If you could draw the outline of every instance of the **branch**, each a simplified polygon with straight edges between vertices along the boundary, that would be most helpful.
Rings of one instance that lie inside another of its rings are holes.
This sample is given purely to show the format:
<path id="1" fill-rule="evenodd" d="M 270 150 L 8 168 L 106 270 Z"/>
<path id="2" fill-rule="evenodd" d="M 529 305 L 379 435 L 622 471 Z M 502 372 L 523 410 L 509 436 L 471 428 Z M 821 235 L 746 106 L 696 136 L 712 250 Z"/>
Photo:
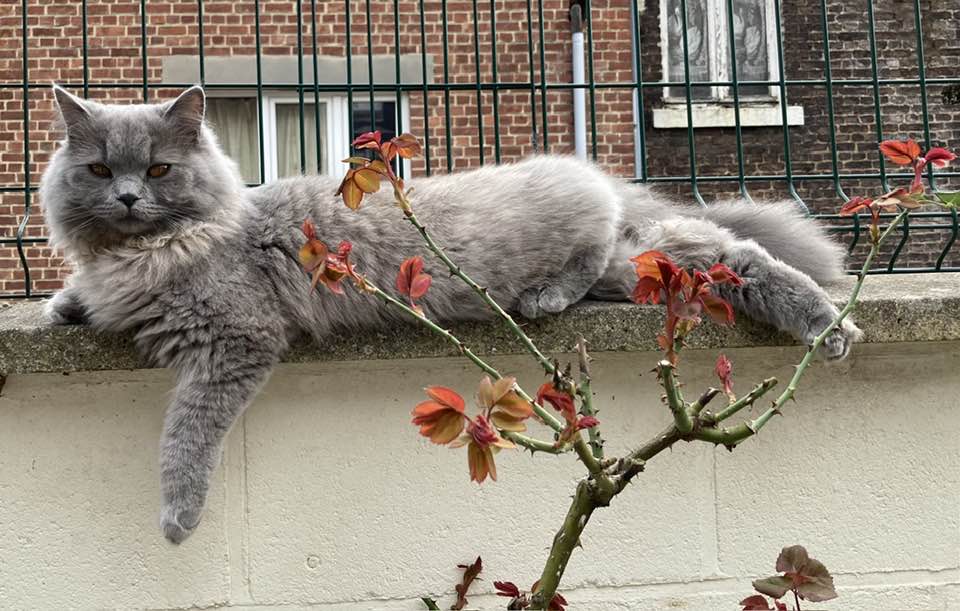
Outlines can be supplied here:
<path id="1" fill-rule="evenodd" d="M 481 297 L 486 304 L 496 313 L 511 330 L 529 352 L 536 358 L 547 373 L 551 375 L 554 371 L 554 365 L 537 347 L 516 322 L 489 294 L 487 288 L 480 286 L 461 270 L 460 266 L 455 263 L 449 258 L 441 247 L 436 244 L 424 225 L 419 221 L 407 202 L 407 207 L 401 206 L 407 219 L 419 232 L 429 248 L 447 267 L 453 275 L 459 278 Z M 402 194 L 403 198 L 406 202 L 406 195 Z"/>
<path id="2" fill-rule="evenodd" d="M 723 421 L 727 419 L 743 409 L 751 405 L 775 386 L 778 382 L 777 378 L 772 377 L 765 380 L 754 388 L 749 394 L 730 404 L 726 407 L 714 414 L 707 412 L 702 415 L 701 420 L 704 424 L 712 425 Z"/>
<path id="3" fill-rule="evenodd" d="M 501 431 L 501 436 L 528 450 L 532 453 L 540 452 L 557 455 L 564 453 L 569 450 L 558 447 L 553 443 L 533 438 L 523 434 L 511 431 Z"/>
<path id="4" fill-rule="evenodd" d="M 458 338 L 429 319 L 421 315 L 408 306 L 364 279 L 364 285 L 366 290 L 381 299 L 384 303 L 400 309 L 414 318 L 432 331 L 457 347 L 460 353 L 467 357 L 482 370 L 495 379 L 499 379 L 503 377 L 498 371 L 474 353 Z M 515 390 L 519 396 L 532 405 L 534 411 L 541 420 L 557 432 L 563 430 L 564 426 L 554 415 L 539 405 L 518 385 Z"/>
<path id="5" fill-rule="evenodd" d="M 585 416 L 595 416 L 596 412 L 592 400 L 591 377 L 589 363 L 590 359 L 586 350 L 586 340 L 580 335 L 577 343 L 580 377 L 580 382 L 577 392 L 581 399 L 581 413 Z M 603 461 L 604 457 L 603 441 L 598 425 L 588 429 L 589 443 L 593 455 L 598 461 Z"/>
<path id="6" fill-rule="evenodd" d="M 675 425 L 679 432 L 683 434 L 689 433 L 693 428 L 693 421 L 682 396 L 675 374 L 675 366 L 665 359 L 658 363 L 656 370 L 666 393 L 666 397 L 667 403 L 674 417 Z"/>

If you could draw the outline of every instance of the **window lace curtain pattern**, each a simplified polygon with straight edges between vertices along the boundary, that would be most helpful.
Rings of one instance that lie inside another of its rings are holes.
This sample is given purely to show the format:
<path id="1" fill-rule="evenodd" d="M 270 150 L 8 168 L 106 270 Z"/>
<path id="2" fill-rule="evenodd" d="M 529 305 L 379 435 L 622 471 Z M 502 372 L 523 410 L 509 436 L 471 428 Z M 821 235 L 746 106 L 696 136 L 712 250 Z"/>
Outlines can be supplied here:
<path id="1" fill-rule="evenodd" d="M 294 176 L 300 174 L 300 105 L 295 103 L 276 104 L 277 177 Z M 303 107 L 304 145 L 304 162 L 303 173 L 308 174 L 324 173 L 326 169 L 324 150 L 326 146 L 326 130 L 325 105 L 320 103 L 320 138 L 319 147 L 316 136 L 317 132 L 314 105 L 305 103 Z"/>
<path id="2" fill-rule="evenodd" d="M 255 98 L 208 98 L 206 109 L 207 121 L 216 134 L 220 144 L 229 157 L 238 164 L 243 179 L 248 183 L 255 184 L 261 182 L 259 167 L 259 143 L 257 111 L 257 103 Z"/>

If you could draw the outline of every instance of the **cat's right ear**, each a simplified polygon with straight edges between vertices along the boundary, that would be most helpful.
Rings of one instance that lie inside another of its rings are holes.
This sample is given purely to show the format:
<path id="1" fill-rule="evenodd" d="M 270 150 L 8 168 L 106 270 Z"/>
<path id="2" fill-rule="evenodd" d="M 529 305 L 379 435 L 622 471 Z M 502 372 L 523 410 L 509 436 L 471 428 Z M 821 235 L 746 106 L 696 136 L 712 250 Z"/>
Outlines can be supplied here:
<path id="1" fill-rule="evenodd" d="M 88 125 L 91 117 L 90 112 L 85 102 L 81 99 L 71 94 L 61 87 L 55 84 L 53 85 L 54 95 L 59 113 L 67 133 L 68 139 L 77 137 L 82 130 Z"/>

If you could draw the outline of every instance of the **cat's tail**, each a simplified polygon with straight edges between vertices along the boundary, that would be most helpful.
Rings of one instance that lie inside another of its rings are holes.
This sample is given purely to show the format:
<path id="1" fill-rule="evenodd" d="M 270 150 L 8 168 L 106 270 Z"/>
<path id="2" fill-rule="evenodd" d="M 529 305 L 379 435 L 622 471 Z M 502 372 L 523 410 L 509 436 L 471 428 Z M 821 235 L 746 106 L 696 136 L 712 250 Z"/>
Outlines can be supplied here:
<path id="1" fill-rule="evenodd" d="M 845 249 L 828 235 L 823 225 L 806 215 L 792 202 L 758 204 L 741 201 L 710 204 L 705 208 L 683 208 L 683 214 L 707 219 L 726 229 L 741 239 L 749 239 L 756 242 L 774 257 L 807 274 L 819 284 L 840 278 L 843 274 Z"/>

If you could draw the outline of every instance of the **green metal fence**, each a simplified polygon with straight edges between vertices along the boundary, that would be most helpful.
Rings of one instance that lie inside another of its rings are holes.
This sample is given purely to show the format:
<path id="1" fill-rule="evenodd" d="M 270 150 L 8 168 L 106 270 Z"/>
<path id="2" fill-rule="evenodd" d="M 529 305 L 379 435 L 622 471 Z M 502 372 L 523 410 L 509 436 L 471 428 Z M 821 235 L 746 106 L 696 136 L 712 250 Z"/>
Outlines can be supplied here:
<path id="1" fill-rule="evenodd" d="M 796 186 L 801 181 L 829 182 L 839 202 L 848 198 L 843 184 L 859 180 L 885 189 L 891 180 L 906 180 L 910 176 L 887 166 L 878 154 L 875 172 L 846 172 L 838 159 L 835 92 L 840 88 L 865 87 L 871 90 L 874 112 L 871 138 L 876 141 L 911 135 L 885 132 L 881 89 L 892 87 L 914 88 L 919 91 L 924 145 L 932 146 L 928 88 L 960 84 L 957 77 L 929 77 L 925 68 L 923 14 L 920 0 L 903 10 L 911 11 L 916 43 L 912 56 L 916 77 L 882 78 L 874 10 L 875 0 L 863 0 L 863 24 L 869 40 L 870 73 L 868 78 L 834 78 L 831 57 L 830 11 L 833 4 L 819 0 L 822 78 L 787 78 L 781 0 L 770 0 L 773 11 L 775 79 L 751 80 L 738 78 L 737 44 L 735 40 L 735 0 L 719 0 L 726 17 L 730 73 L 725 80 L 691 78 L 689 28 L 690 0 L 679 0 L 684 79 L 671 81 L 663 74 L 648 78 L 659 70 L 644 64 L 646 39 L 661 34 L 644 30 L 639 0 L 631 0 L 633 80 L 612 82 L 599 78 L 594 68 L 596 13 L 588 0 L 573 3 L 583 6 L 587 80 L 581 84 L 548 81 L 545 38 L 545 0 L 526 0 L 527 80 L 500 81 L 498 70 L 498 1 L 470 3 L 476 70 L 474 82 L 451 82 L 448 49 L 448 5 L 440 2 L 440 26 L 443 40 L 438 83 L 427 78 L 428 16 L 424 1 L 389 0 L 361 2 L 366 30 L 367 83 L 354 83 L 352 44 L 345 44 L 346 82 L 333 84 L 304 79 L 305 69 L 317 74 L 318 53 L 305 54 L 303 28 L 298 29 L 296 51 L 298 78 L 297 84 L 267 84 L 263 73 L 261 41 L 261 0 L 236 0 L 241 4 L 251 4 L 255 19 L 256 82 L 207 83 L 203 0 L 197 1 L 199 79 L 210 91 L 246 88 L 256 92 L 257 104 L 260 176 L 264 177 L 264 89 L 295 91 L 299 115 L 299 162 L 302 171 L 308 169 L 305 141 L 306 106 L 312 105 L 318 146 L 320 141 L 320 95 L 332 92 L 348 96 L 348 134 L 355 134 L 354 99 L 369 100 L 370 115 L 375 122 L 374 103 L 379 94 L 392 93 L 399 110 L 403 94 L 422 94 L 426 174 L 438 167 L 435 132 L 442 129 L 443 149 L 439 165 L 453 168 L 451 94 L 458 92 L 476 92 L 480 163 L 501 162 L 501 96 L 508 92 L 530 92 L 530 139 L 539 151 L 551 150 L 548 95 L 558 91 L 586 90 L 589 112 L 590 155 L 598 156 L 598 123 L 597 96 L 611 90 L 633 92 L 638 108 L 636 176 L 638 182 L 688 185 L 691 197 L 706 206 L 703 186 L 713 184 L 735 186 L 743 198 L 751 199 L 754 184 L 780 184 L 798 205 L 806 206 Z M 0 247 L 16 248 L 22 270 L 24 289 L 0 295 L 4 298 L 39 297 L 46 293 L 34 290 L 26 249 L 46 243 L 42 236 L 28 236 L 26 230 L 35 212 L 35 185 L 31 180 L 31 120 L 29 99 L 50 83 L 33 80 L 30 70 L 31 11 L 35 9 L 27 0 L 20 0 L 22 79 L 16 83 L 0 83 L 0 88 L 22 91 L 23 153 L 24 181 L 0 186 L 0 194 L 21 194 L 23 205 L 20 223 L 0 238 Z M 959 233 L 956 211 L 915 213 L 901 231 L 903 237 L 880 272 L 931 271 L 960 271 L 946 262 Z M 744 146 L 751 136 L 742 125 L 743 91 L 758 86 L 773 88 L 780 101 L 783 172 L 750 173 L 745 165 Z M 820 89 L 827 114 L 830 151 L 829 172 L 795 173 L 787 104 L 796 88 Z M 371 13 L 393 13 L 395 38 L 400 40 L 401 6 L 408 10 L 411 3 L 419 13 L 422 81 L 401 82 L 401 48 L 395 47 L 395 80 L 389 83 L 375 82 Z M 735 140 L 736 165 L 723 172 L 704 173 L 700 168 L 705 153 L 697 149 L 700 134 L 694 126 L 697 87 L 728 87 L 735 120 L 729 135 Z M 665 88 L 679 88 L 686 115 L 685 142 L 689 166 L 686 173 L 658 174 L 650 170 L 650 106 L 661 103 Z M 88 96 L 93 89 L 140 89 L 144 102 L 150 99 L 152 90 L 185 87 L 194 83 L 151 81 L 147 1 L 139 0 L 141 78 L 134 82 L 93 82 L 89 76 L 88 1 L 81 0 L 83 81 L 61 83 Z M 936 263 L 918 268 L 897 264 L 900 253 L 917 231 L 935 231 L 942 237 Z M 860 222 L 830 214 L 820 214 L 849 243 L 852 252 L 863 243 Z M 298 24 L 306 23 L 312 49 L 317 49 L 317 1 L 294 2 Z M 354 40 L 364 36 L 350 29 L 357 16 L 357 0 L 341 2 L 346 29 Z M 444 109 L 442 126 L 428 111 L 428 97 L 435 92 L 442 96 Z M 928 179 L 934 187 L 960 173 L 929 169 Z M 491 42 L 481 42 L 479 13 L 486 14 Z M 396 131 L 408 130 L 398 110 Z M 493 143 L 483 141 L 487 137 L 490 117 L 493 123 Z M 481 66 L 493 76 L 484 80 Z M 485 152 L 492 143 L 492 158 Z"/>

